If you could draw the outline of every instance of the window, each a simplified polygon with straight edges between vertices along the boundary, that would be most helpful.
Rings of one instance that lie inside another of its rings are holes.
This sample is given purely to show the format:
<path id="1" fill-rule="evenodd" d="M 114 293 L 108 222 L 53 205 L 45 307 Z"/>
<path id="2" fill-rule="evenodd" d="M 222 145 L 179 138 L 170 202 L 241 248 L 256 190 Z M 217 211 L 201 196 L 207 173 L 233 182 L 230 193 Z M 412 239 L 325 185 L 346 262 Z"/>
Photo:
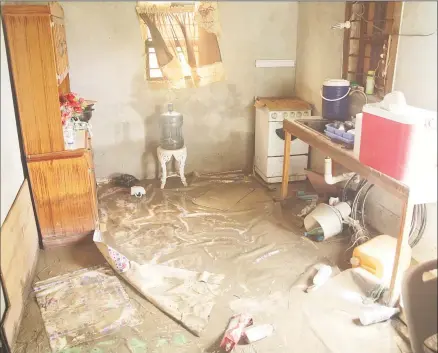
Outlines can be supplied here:
<path id="1" fill-rule="evenodd" d="M 381 97 L 392 90 L 392 86 L 394 74 L 395 60 L 397 49 L 402 3 L 389 1 L 355 1 L 357 2 L 346 2 L 346 20 L 350 21 L 351 27 L 344 32 L 343 77 L 351 82 L 355 82 L 362 86 L 365 86 L 367 72 L 371 70 L 375 72 L 375 84 L 374 95 Z"/>
<path id="2" fill-rule="evenodd" d="M 176 32 L 174 29 L 178 27 L 178 23 L 171 16 L 167 16 L 165 26 L 166 31 L 163 37 L 167 45 L 174 46 L 176 42 L 180 44 L 175 46 L 175 49 L 178 54 L 179 61 L 181 64 L 184 75 L 187 77 L 191 77 L 191 68 L 187 62 L 186 58 L 187 56 L 187 51 L 185 47 L 185 39 L 181 31 Z M 153 41 L 149 29 L 147 29 L 147 39 L 145 42 L 147 56 L 146 57 L 146 65 L 147 79 L 152 81 L 157 80 L 162 80 L 163 76 L 158 64 L 157 58 Z M 192 35 L 193 40 L 191 41 L 193 46 L 196 59 L 198 62 L 198 29 L 194 19 L 194 12 L 187 12 L 177 18 L 181 19 L 186 29 L 188 29 Z"/>

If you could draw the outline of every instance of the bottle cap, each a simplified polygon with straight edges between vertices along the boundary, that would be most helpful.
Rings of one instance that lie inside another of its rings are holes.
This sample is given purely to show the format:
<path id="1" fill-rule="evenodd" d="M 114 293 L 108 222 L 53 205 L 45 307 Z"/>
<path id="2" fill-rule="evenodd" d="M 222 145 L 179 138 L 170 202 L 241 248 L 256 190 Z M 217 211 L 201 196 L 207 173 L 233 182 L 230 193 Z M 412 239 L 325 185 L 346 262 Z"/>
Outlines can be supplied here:
<path id="1" fill-rule="evenodd" d="M 350 264 L 354 267 L 358 267 L 360 265 L 360 261 L 359 258 L 355 257 L 352 257 L 350 260 Z"/>
<path id="2" fill-rule="evenodd" d="M 373 70 L 369 70 L 367 74 L 370 75 L 374 75 L 375 71 Z"/>

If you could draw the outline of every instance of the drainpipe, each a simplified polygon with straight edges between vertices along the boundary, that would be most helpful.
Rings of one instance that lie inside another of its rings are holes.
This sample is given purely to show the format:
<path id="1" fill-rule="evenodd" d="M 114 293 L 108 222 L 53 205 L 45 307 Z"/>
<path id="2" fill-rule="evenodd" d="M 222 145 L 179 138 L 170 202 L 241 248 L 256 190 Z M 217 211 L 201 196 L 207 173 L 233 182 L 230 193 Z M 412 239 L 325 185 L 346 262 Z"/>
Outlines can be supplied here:
<path id="1" fill-rule="evenodd" d="M 352 177 L 355 173 L 351 172 L 352 173 L 346 173 L 336 176 L 332 176 L 332 161 L 330 157 L 326 157 L 325 159 L 324 178 L 325 182 L 330 185 L 332 185 L 342 181 L 344 181 Z"/>

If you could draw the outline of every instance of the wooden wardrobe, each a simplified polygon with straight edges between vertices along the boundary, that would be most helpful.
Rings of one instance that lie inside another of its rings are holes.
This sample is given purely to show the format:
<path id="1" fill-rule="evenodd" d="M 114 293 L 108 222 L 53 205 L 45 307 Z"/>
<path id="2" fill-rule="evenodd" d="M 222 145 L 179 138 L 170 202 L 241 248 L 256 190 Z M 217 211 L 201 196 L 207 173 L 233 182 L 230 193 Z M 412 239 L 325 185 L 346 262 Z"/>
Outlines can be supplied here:
<path id="1" fill-rule="evenodd" d="M 74 151 L 65 149 L 60 110 L 59 95 L 70 91 L 69 68 L 63 9 L 57 2 L 48 2 L 47 5 L 2 5 L 2 14 L 17 106 L 24 154 L 43 245 L 48 246 L 64 245 L 90 238 L 97 222 L 97 207 L 96 186 L 90 136 L 86 131 L 79 131 Z"/>

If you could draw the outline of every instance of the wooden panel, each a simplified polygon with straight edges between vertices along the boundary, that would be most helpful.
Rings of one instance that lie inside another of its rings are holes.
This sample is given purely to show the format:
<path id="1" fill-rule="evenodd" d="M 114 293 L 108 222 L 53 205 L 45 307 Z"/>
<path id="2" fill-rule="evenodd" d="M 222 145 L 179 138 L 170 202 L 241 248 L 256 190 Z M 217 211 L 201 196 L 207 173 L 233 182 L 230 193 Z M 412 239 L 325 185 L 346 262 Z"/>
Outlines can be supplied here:
<path id="1" fill-rule="evenodd" d="M 58 84 L 61 84 L 64 80 L 68 73 L 69 67 L 67 50 L 67 46 L 65 30 L 64 21 L 52 17 L 52 29 L 56 64 L 57 78 Z"/>
<path id="2" fill-rule="evenodd" d="M 95 170 L 93 157 L 92 150 L 88 149 L 85 155 L 87 159 L 88 167 L 90 171 L 90 175 L 91 193 L 92 200 L 93 210 L 94 221 L 97 222 L 98 220 L 98 207 L 97 190 L 97 186 L 95 174 Z"/>
<path id="3" fill-rule="evenodd" d="M 49 2 L 50 9 L 50 13 L 54 16 L 61 18 L 65 17 L 64 16 L 64 12 L 62 6 L 57 2 Z"/>
<path id="4" fill-rule="evenodd" d="M 29 16 L 36 15 L 36 16 L 43 15 L 49 15 L 50 13 L 50 8 L 46 5 L 21 5 L 11 4 L 7 4 L 2 6 L 2 14 L 5 15 Z"/>
<path id="5" fill-rule="evenodd" d="M 63 81 L 59 84 L 58 89 L 59 95 L 68 93 L 71 91 L 70 88 L 70 84 L 69 75 L 67 72 L 67 74 Z"/>
<path id="6" fill-rule="evenodd" d="M 64 150 L 64 144 L 59 106 L 59 102 L 55 63 L 50 23 L 50 16 L 25 16 L 3 15 L 6 29 L 6 36 L 9 49 L 14 83 L 18 106 L 18 110 L 25 151 L 26 155 L 45 153 Z"/>
<path id="7" fill-rule="evenodd" d="M 12 346 L 15 341 L 24 308 L 24 303 L 30 291 L 31 282 L 32 282 L 38 257 L 38 234 L 27 180 L 25 180 L 22 185 L 7 217 L 1 228 L 1 234 L 0 238 L 1 246 L 1 269 L 7 295 L 10 301 L 10 307 L 6 315 L 4 326 L 6 336 L 9 344 Z"/>
<path id="8" fill-rule="evenodd" d="M 64 245 L 82 240 L 95 229 L 95 215 L 96 209 L 95 198 L 93 194 L 93 185 L 91 181 L 94 176 L 93 172 L 89 167 L 88 157 L 84 155 L 76 158 L 47 160 L 27 163 L 40 227 L 44 246 Z"/>
<path id="9" fill-rule="evenodd" d="M 403 2 L 393 2 L 389 10 L 391 10 L 393 19 L 392 28 L 392 33 L 394 34 L 389 37 L 388 52 L 387 57 L 388 65 L 387 76 L 385 82 L 385 92 L 391 92 L 393 88 L 396 58 L 398 50 L 399 34 L 403 4 Z"/>

